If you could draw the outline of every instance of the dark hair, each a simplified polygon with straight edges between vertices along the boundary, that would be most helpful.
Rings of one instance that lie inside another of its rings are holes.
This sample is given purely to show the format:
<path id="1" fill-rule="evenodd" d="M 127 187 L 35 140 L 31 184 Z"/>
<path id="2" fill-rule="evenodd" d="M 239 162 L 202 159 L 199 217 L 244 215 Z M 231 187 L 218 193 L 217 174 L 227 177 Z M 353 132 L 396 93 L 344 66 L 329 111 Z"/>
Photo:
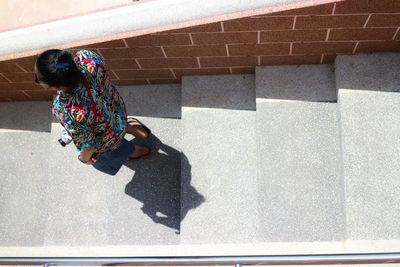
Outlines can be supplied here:
<path id="1" fill-rule="evenodd" d="M 68 51 L 64 50 L 55 49 L 51 49 L 44 52 L 40 54 L 36 62 L 36 68 L 40 75 L 39 80 L 44 83 L 52 87 L 59 87 L 63 86 L 71 88 L 77 85 L 81 80 L 81 74 L 79 70 L 75 64 L 74 60 L 72 56 Z"/>

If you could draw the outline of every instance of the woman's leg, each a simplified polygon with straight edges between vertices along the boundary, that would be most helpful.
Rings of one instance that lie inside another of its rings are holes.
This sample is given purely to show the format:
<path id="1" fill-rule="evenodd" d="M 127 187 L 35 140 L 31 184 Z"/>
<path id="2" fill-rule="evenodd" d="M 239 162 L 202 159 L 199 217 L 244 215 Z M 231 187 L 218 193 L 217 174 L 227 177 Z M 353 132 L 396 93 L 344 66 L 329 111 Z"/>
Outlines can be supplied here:
<path id="1" fill-rule="evenodd" d="M 149 148 L 143 146 L 135 145 L 134 152 L 128 157 L 131 159 L 135 159 L 146 156 L 147 155 L 151 152 Z"/>

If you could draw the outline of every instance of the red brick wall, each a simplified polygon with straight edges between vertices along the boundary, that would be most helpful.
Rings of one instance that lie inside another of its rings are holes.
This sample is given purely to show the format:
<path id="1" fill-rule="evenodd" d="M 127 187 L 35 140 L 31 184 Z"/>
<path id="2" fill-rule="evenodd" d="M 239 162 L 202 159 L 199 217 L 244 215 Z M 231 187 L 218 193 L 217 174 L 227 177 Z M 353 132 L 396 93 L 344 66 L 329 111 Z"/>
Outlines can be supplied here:
<path id="1" fill-rule="evenodd" d="M 255 66 L 260 65 L 295 64 L 320 64 L 333 63 L 337 54 L 347 54 L 381 52 L 400 52 L 400 0 L 345 0 L 347 1 L 265 15 L 215 23 L 143 36 L 90 45 L 84 48 L 92 49 L 101 54 L 106 60 L 115 83 L 121 85 L 155 84 L 164 83 L 180 83 L 182 75 L 254 73 Z M 43 100 L 51 99 L 53 92 L 32 84 L 34 56 L 0 63 L 0 101 Z"/>

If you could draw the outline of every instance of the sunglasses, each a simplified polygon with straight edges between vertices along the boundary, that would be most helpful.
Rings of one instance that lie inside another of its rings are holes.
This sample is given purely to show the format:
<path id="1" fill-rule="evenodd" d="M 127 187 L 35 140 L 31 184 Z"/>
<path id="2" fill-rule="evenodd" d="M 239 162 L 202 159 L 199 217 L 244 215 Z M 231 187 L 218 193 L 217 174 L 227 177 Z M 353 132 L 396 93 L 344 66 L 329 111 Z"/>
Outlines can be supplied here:
<path id="1" fill-rule="evenodd" d="M 34 76 L 34 80 L 36 84 L 40 84 L 40 82 L 35 72 Z"/>

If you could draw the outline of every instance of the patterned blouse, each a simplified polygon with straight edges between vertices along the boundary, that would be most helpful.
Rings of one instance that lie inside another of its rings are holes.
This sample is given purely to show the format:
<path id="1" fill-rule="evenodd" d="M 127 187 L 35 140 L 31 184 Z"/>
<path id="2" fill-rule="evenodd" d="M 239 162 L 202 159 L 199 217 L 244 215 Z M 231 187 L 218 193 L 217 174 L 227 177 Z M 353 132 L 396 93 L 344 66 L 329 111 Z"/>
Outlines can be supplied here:
<path id="1" fill-rule="evenodd" d="M 86 50 L 82 50 L 73 55 L 74 61 L 85 77 L 90 89 L 97 108 L 97 118 L 92 110 L 91 100 L 87 93 L 85 86 L 81 83 L 66 94 L 60 92 L 54 99 L 52 110 L 54 116 L 58 120 L 71 136 L 75 145 L 80 152 L 82 149 L 95 147 L 98 152 L 100 153 L 115 149 L 119 146 L 126 131 L 126 108 L 122 98 L 113 84 L 111 83 L 104 60 L 100 56 L 93 52 Z"/>

